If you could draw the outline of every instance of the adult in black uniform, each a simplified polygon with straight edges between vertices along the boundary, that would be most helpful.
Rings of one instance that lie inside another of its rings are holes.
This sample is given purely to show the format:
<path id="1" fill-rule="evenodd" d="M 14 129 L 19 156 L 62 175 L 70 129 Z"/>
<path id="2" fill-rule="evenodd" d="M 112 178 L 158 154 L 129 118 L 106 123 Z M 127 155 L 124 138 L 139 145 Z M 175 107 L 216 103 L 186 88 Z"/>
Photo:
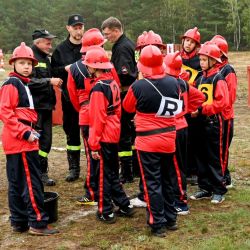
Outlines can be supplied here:
<path id="1" fill-rule="evenodd" d="M 49 58 L 50 51 L 52 48 L 52 40 L 57 36 L 51 35 L 47 30 L 41 29 L 43 30 L 35 30 L 32 36 L 33 40 L 33 44 L 32 48 L 35 57 L 38 61 L 38 65 L 33 68 L 33 73 L 29 87 L 33 96 L 34 102 L 34 106 L 38 114 L 38 119 L 37 126 L 41 131 L 41 136 L 39 140 L 39 155 L 41 166 L 42 176 L 42 180 L 44 185 L 51 186 L 55 185 L 55 180 L 48 178 L 48 155 L 50 151 L 52 143 L 52 111 L 54 108 L 56 101 L 55 93 L 52 85 L 60 87 L 63 81 L 59 78 L 53 78 L 52 75 L 51 66 Z"/>
<path id="2" fill-rule="evenodd" d="M 116 17 L 110 17 L 103 22 L 101 28 L 105 37 L 106 37 L 108 41 L 114 44 L 112 48 L 112 53 L 111 62 L 113 63 L 118 75 L 121 85 L 121 99 L 123 100 L 126 94 L 129 87 L 136 79 L 138 73 L 135 60 L 135 44 L 129 39 L 126 36 L 123 32 L 122 24 Z M 133 182 L 132 161 L 132 124 L 133 114 L 129 114 L 122 108 L 121 125 L 121 133 L 119 145 L 119 154 L 121 165 L 121 182 Z"/>
<path id="3" fill-rule="evenodd" d="M 71 64 L 79 60 L 82 56 L 80 52 L 81 46 L 81 40 L 83 35 L 84 29 L 83 17 L 79 14 L 75 14 L 70 16 L 68 20 L 68 24 L 66 28 L 69 33 L 67 39 L 58 45 L 54 51 L 52 57 L 51 63 L 53 70 L 54 76 L 59 77 L 63 79 L 62 92 L 62 99 L 63 121 L 63 128 L 67 138 L 67 155 L 69 166 L 69 173 L 65 179 L 69 182 L 74 181 L 79 178 L 80 170 L 80 138 L 79 117 L 78 112 L 74 108 L 70 100 L 67 89 L 67 84 L 68 72 Z"/>

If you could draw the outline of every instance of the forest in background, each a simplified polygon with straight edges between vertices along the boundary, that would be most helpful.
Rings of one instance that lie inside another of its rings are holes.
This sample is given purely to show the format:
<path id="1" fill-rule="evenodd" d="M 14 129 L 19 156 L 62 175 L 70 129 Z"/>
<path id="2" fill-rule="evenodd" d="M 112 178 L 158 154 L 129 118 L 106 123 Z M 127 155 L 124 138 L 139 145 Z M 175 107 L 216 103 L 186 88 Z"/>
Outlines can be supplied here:
<path id="1" fill-rule="evenodd" d="M 30 46 L 32 42 L 31 35 L 34 30 L 38 28 L 45 28 L 58 37 L 55 41 L 55 45 L 62 41 L 68 35 L 65 27 L 69 15 L 76 13 L 83 15 L 85 22 L 85 30 L 93 27 L 100 28 L 102 21 L 110 16 L 114 16 L 120 19 L 124 26 L 125 34 L 136 42 L 137 37 L 145 30 L 153 30 L 162 36 L 164 43 L 180 43 L 180 36 L 188 29 L 197 26 L 200 30 L 202 42 L 206 41 L 216 34 L 221 34 L 227 39 L 231 50 L 249 50 L 250 46 L 250 0 L 153 0 L 75 0 L 71 1 L 67 0 L 0 0 L 0 47 L 6 53 L 12 51 L 21 41 L 25 41 Z"/>

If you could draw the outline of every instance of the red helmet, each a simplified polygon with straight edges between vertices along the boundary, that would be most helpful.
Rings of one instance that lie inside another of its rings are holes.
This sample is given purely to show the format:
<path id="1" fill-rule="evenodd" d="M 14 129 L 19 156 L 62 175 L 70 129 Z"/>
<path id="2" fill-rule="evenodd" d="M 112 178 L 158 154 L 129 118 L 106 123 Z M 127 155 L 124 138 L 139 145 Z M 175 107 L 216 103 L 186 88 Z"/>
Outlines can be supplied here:
<path id="1" fill-rule="evenodd" d="M 163 44 L 161 36 L 158 34 L 154 33 L 154 31 L 150 30 L 147 34 L 147 36 L 145 38 L 145 45 L 154 45 L 160 47 L 164 47 L 162 48 L 166 49 L 166 45 L 164 44 Z"/>
<path id="2" fill-rule="evenodd" d="M 175 76 L 179 76 L 181 72 L 182 63 L 182 59 L 179 51 L 175 51 L 177 52 L 167 54 L 164 59 L 164 62 L 166 66 L 165 72 L 170 75 Z"/>
<path id="3" fill-rule="evenodd" d="M 200 34 L 197 27 L 195 27 L 192 29 L 187 30 L 183 36 L 182 37 L 183 39 L 187 37 L 193 39 L 199 46 L 200 44 Z"/>
<path id="4" fill-rule="evenodd" d="M 145 74 L 150 75 L 158 75 L 163 74 L 165 69 L 163 61 L 163 56 L 159 48 L 153 45 L 148 45 L 142 49 L 139 60 L 137 64 L 139 71 Z"/>
<path id="5" fill-rule="evenodd" d="M 222 62 L 220 56 L 220 50 L 218 46 L 212 43 L 210 42 L 212 41 L 207 41 L 209 42 L 204 43 L 198 53 L 200 55 L 204 55 L 214 59 L 218 62 L 220 63 Z"/>
<path id="6" fill-rule="evenodd" d="M 26 45 L 24 42 L 21 42 L 20 46 L 16 47 L 13 52 L 12 56 L 9 61 L 10 66 L 14 60 L 23 58 L 32 60 L 34 66 L 38 64 L 38 62 L 36 58 L 35 59 L 34 54 L 31 48 L 27 46 Z"/>
<path id="7" fill-rule="evenodd" d="M 138 36 L 135 50 L 140 50 L 145 46 L 146 46 L 145 42 L 147 35 L 147 31 L 145 31 L 139 36 Z"/>
<path id="8" fill-rule="evenodd" d="M 92 28 L 88 30 L 83 34 L 82 41 L 82 46 L 80 52 L 82 53 L 86 53 L 88 49 L 92 46 L 102 46 L 107 41 L 103 36 L 99 29 L 95 28 Z"/>
<path id="9" fill-rule="evenodd" d="M 86 65 L 93 68 L 100 69 L 109 69 L 113 68 L 113 64 L 110 61 L 105 50 L 101 47 L 96 46 L 92 46 L 87 52 L 83 62 Z"/>
<path id="10" fill-rule="evenodd" d="M 228 44 L 226 40 L 223 36 L 219 35 L 215 35 L 211 40 L 211 42 L 212 42 L 218 46 L 222 54 L 227 58 L 228 58 Z"/>

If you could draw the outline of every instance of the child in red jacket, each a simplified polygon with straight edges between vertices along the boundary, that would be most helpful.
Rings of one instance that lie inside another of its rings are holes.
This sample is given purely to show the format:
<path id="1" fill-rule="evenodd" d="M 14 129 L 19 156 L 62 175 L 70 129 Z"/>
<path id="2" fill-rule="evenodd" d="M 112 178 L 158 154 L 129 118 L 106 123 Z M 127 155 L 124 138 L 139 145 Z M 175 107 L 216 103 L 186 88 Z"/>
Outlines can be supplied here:
<path id="1" fill-rule="evenodd" d="M 185 71 L 189 73 L 189 79 L 187 80 L 190 85 L 195 86 L 195 80 L 199 78 L 202 74 L 200 65 L 199 56 L 197 52 L 198 48 L 200 47 L 201 41 L 200 33 L 197 27 L 187 30 L 182 37 L 182 46 L 181 55 L 183 64 L 182 67 Z M 199 151 L 199 139 L 197 136 L 197 130 L 199 130 L 199 119 L 191 119 L 189 114 L 187 114 L 186 117 L 188 124 L 188 148 L 187 159 L 188 163 L 187 168 L 187 176 L 192 186 L 197 184 L 197 171 L 198 165 L 197 158 L 197 154 Z"/>
<path id="2" fill-rule="evenodd" d="M 84 63 L 91 74 L 95 75 L 95 84 L 90 93 L 89 110 L 89 137 L 88 141 L 93 159 L 100 161 L 99 180 L 99 194 L 97 218 L 101 221 L 107 223 L 113 223 L 117 220 L 113 209 L 113 203 L 120 208 L 116 211 L 116 215 L 121 216 L 131 217 L 135 211 L 124 191 L 119 180 L 118 144 L 120 136 L 121 103 L 119 85 L 114 79 L 110 69 L 114 68 L 110 62 L 104 49 L 100 47 L 95 47 L 87 51 L 83 64 Z"/>
<path id="3" fill-rule="evenodd" d="M 224 201 L 224 195 L 227 191 L 224 180 L 223 167 L 222 143 L 223 133 L 223 120 L 226 108 L 228 105 L 228 88 L 225 80 L 221 74 L 218 65 L 221 61 L 220 56 L 220 51 L 218 47 L 210 42 L 206 42 L 201 48 L 199 52 L 200 58 L 200 62 L 203 74 L 196 82 L 197 88 L 203 92 L 206 97 L 206 99 L 202 106 L 198 108 L 198 110 L 192 113 L 192 117 L 199 115 L 202 119 L 202 125 L 199 136 L 200 140 L 201 153 L 198 156 L 199 163 L 198 168 L 198 182 L 199 190 L 189 197 L 193 200 L 197 200 L 211 197 L 212 195 L 211 203 L 216 204 L 220 203 Z"/>
<path id="4" fill-rule="evenodd" d="M 178 50 L 174 53 L 170 53 L 165 56 L 164 60 L 166 67 L 166 74 L 175 77 L 178 81 L 181 92 L 181 97 L 184 103 L 182 112 L 176 116 L 176 151 L 173 158 L 173 166 L 170 170 L 174 172 L 171 179 L 173 180 L 175 199 L 175 207 L 177 214 L 182 215 L 187 215 L 189 212 L 189 208 L 187 204 L 187 184 L 186 180 L 187 168 L 187 145 L 188 125 L 185 116 L 186 114 L 194 111 L 204 102 L 205 98 L 203 93 L 183 80 L 181 77 L 183 77 L 182 66 L 182 59 Z"/>
<path id="5" fill-rule="evenodd" d="M 13 231 L 22 233 L 28 231 L 32 234 L 39 235 L 51 235 L 59 232 L 57 230 L 48 228 L 48 216 L 44 210 L 43 183 L 42 185 L 40 166 L 38 152 L 38 143 L 39 135 L 36 131 L 35 126 L 37 119 L 37 115 L 34 109 L 33 99 L 28 86 L 32 69 L 37 63 L 32 50 L 23 43 L 15 49 L 9 63 L 14 65 L 14 71 L 9 74 L 10 77 L 4 82 L 0 90 L 0 118 L 3 122 L 2 142 L 6 156 L 7 162 L 6 166 L 9 185 L 8 195 L 10 212 L 10 220 Z"/>
<path id="6" fill-rule="evenodd" d="M 227 42 L 224 37 L 219 35 L 215 35 L 211 40 L 211 42 L 216 44 L 219 48 L 221 52 L 221 58 L 222 62 L 219 66 L 220 72 L 225 79 L 227 83 L 229 94 L 229 104 L 226 110 L 224 119 L 224 125 L 223 148 L 223 156 L 224 164 L 223 168 L 224 176 L 227 188 L 232 188 L 233 186 L 229 169 L 228 168 L 229 148 L 233 137 L 234 123 L 234 108 L 233 106 L 236 99 L 237 77 L 233 66 L 229 64 L 228 59 L 228 46 Z"/>

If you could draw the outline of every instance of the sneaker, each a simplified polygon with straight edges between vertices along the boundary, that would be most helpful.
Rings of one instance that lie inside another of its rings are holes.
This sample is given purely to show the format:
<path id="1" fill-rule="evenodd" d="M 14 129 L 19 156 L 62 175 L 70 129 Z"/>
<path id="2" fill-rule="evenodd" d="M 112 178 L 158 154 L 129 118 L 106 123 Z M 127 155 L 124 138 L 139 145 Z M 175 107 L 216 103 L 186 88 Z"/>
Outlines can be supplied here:
<path id="1" fill-rule="evenodd" d="M 108 224 L 112 224 L 116 222 L 116 217 L 114 213 L 108 214 L 107 215 L 101 214 L 98 212 L 96 214 L 97 219 L 103 222 Z"/>
<path id="2" fill-rule="evenodd" d="M 84 205 L 95 206 L 99 203 L 94 200 L 91 200 L 85 196 L 82 196 L 77 198 L 77 203 L 81 205 Z"/>
<path id="3" fill-rule="evenodd" d="M 213 194 L 211 201 L 211 203 L 216 204 L 222 203 L 225 199 L 226 198 L 222 195 L 218 194 Z"/>
<path id="4" fill-rule="evenodd" d="M 146 202 L 141 200 L 137 197 L 135 198 L 134 198 L 130 200 L 130 204 L 134 206 L 132 207 L 144 208 L 148 207 L 147 206 Z"/>
<path id="5" fill-rule="evenodd" d="M 173 222 L 167 222 L 165 226 L 166 229 L 169 230 L 174 231 L 178 229 L 178 226 L 176 222 L 175 221 Z"/>
<path id="6" fill-rule="evenodd" d="M 59 233 L 59 230 L 50 228 L 48 225 L 47 227 L 43 228 L 34 228 L 30 227 L 29 232 L 29 233 L 33 235 L 44 236 L 48 236 L 53 235 Z"/>
<path id="7" fill-rule="evenodd" d="M 194 194 L 190 196 L 190 199 L 195 200 L 206 199 L 210 199 L 212 195 L 210 192 L 203 190 L 198 190 L 198 191 L 194 193 Z"/>
<path id="8" fill-rule="evenodd" d="M 228 189 L 232 189 L 234 186 L 232 180 L 230 179 L 231 180 L 226 180 L 226 188 Z"/>
<path id="9" fill-rule="evenodd" d="M 179 205 L 175 207 L 175 209 L 178 215 L 188 215 L 190 213 L 188 205 L 184 204 L 185 205 Z"/>
<path id="10" fill-rule="evenodd" d="M 116 211 L 116 215 L 122 217 L 132 217 L 135 213 L 136 212 L 133 206 L 133 205 L 130 204 L 128 207 L 124 208 L 120 208 Z"/>
<path id="11" fill-rule="evenodd" d="M 226 188 L 228 189 L 232 189 L 234 187 L 232 181 L 230 184 L 226 184 Z"/>
<path id="12" fill-rule="evenodd" d="M 160 228 L 152 228 L 151 230 L 151 234 L 154 236 L 162 238 L 166 237 L 167 233 L 166 235 L 166 228 L 164 227 Z"/>
<path id="13" fill-rule="evenodd" d="M 16 226 L 12 226 L 13 230 L 13 232 L 22 233 L 27 232 L 29 230 L 29 226 L 27 225 L 14 225 Z"/>

